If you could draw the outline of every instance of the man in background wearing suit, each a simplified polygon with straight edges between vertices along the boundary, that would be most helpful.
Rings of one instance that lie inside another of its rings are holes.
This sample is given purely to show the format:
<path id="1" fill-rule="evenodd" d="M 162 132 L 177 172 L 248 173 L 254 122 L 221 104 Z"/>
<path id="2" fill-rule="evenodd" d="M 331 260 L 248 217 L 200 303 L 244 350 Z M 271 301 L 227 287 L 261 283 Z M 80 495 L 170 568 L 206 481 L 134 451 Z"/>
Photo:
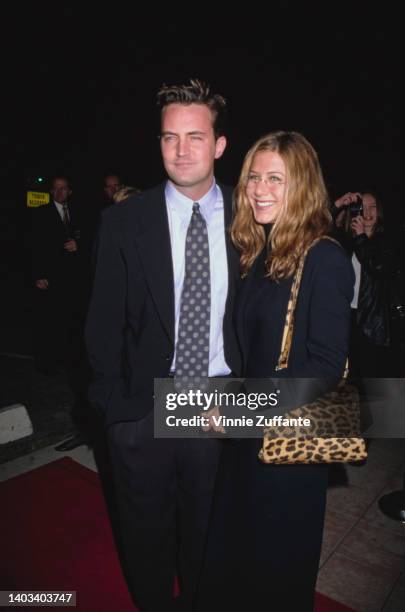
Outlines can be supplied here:
<path id="1" fill-rule="evenodd" d="M 217 439 L 154 439 L 153 416 L 153 379 L 191 375 L 190 361 L 200 376 L 225 376 L 239 371 L 240 358 L 232 323 L 233 295 L 238 276 L 238 257 L 227 234 L 232 212 L 232 190 L 217 183 L 214 177 L 214 161 L 222 156 L 226 145 L 223 124 L 226 102 L 221 96 L 212 94 L 209 87 L 196 80 L 185 86 L 162 87 L 157 97 L 161 115 L 161 152 L 168 181 L 103 212 L 98 240 L 95 274 L 86 332 L 87 347 L 94 374 L 89 397 L 104 413 L 118 499 L 124 554 L 123 567 L 133 599 L 143 612 L 191 611 L 203 554 L 221 441 Z M 181 595 L 176 602 L 173 598 L 173 583 L 176 573 L 179 579 Z M 186 355 L 190 345 L 195 357 L 191 361 Z M 193 344 L 192 338 L 198 338 L 198 350 Z"/>
<path id="2" fill-rule="evenodd" d="M 36 367 L 52 375 L 57 367 L 66 367 L 71 361 L 73 348 L 71 342 L 79 314 L 80 290 L 79 239 L 80 233 L 75 212 L 69 202 L 72 193 L 68 179 L 64 176 L 55 176 L 51 183 L 51 203 L 34 210 L 32 214 L 32 259 L 36 306 L 34 325 Z"/>

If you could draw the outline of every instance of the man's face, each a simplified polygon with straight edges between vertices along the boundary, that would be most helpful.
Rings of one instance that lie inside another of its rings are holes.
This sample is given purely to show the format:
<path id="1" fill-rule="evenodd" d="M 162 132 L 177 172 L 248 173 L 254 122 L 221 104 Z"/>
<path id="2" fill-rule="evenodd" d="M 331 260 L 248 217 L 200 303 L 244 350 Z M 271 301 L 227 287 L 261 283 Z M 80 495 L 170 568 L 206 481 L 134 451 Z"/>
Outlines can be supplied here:
<path id="1" fill-rule="evenodd" d="M 202 197 L 209 189 L 212 183 L 214 168 L 214 160 L 222 156 L 226 143 L 225 137 L 221 136 L 216 141 L 213 126 L 213 115 L 209 108 L 202 104 L 195 104 L 185 105 L 176 103 L 168 106 L 162 110 L 161 127 L 161 149 L 164 167 L 171 181 L 186 195 L 193 198 Z"/>
<path id="2" fill-rule="evenodd" d="M 107 198 L 111 200 L 116 192 L 120 189 L 121 185 L 119 177 L 115 175 L 111 175 L 111 176 L 106 177 L 104 185 L 104 191 Z"/>
<path id="3" fill-rule="evenodd" d="M 69 187 L 68 182 L 64 179 L 55 179 L 52 186 L 51 193 L 55 201 L 62 204 L 66 202 L 69 198 L 72 193 Z"/>

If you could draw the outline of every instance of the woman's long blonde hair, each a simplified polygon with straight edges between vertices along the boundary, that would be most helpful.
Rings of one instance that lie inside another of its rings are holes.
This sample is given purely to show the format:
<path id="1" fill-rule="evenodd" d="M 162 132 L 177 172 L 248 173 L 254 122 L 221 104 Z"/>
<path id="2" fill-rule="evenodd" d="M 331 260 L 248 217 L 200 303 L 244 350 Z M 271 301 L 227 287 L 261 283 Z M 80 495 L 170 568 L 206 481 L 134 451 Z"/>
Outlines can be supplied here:
<path id="1" fill-rule="evenodd" d="M 285 201 L 272 228 L 268 241 L 271 246 L 266 261 L 268 276 L 275 280 L 289 277 L 294 274 L 300 257 L 317 237 L 327 234 L 331 227 L 331 217 L 327 192 L 316 152 L 308 141 L 300 133 L 277 131 L 260 138 L 251 148 L 245 157 L 236 191 L 236 213 L 231 229 L 231 236 L 235 245 L 241 252 L 241 274 L 245 276 L 264 247 L 266 241 L 264 228 L 255 221 L 251 205 L 246 194 L 248 176 L 256 153 L 264 151 L 277 152 L 282 158 L 286 167 L 286 184 Z"/>

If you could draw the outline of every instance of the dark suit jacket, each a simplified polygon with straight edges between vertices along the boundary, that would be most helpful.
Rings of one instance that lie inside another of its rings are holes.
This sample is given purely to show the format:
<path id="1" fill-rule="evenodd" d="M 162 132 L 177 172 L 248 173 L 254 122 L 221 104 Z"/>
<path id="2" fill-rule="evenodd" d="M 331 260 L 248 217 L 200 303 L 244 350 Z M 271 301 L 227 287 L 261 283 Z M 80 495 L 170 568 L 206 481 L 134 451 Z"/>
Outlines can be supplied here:
<path id="1" fill-rule="evenodd" d="M 74 274 L 79 258 L 79 251 L 74 253 L 67 253 L 64 248 L 65 242 L 70 238 L 77 238 L 79 229 L 74 207 L 69 204 L 70 226 L 68 231 L 65 226 L 54 203 L 32 210 L 32 266 L 33 280 L 48 279 L 51 287 L 62 284 L 66 281 L 66 275 Z"/>
<path id="2" fill-rule="evenodd" d="M 120 421 L 141 419 L 153 408 L 153 378 L 168 377 L 174 353 L 175 316 L 174 307 L 174 285 L 170 238 L 163 184 L 127 200 L 121 205 L 104 210 L 96 246 L 96 261 L 93 288 L 86 328 L 86 343 L 94 375 L 89 394 L 90 400 L 106 412 L 106 424 Z M 238 256 L 226 231 L 229 284 L 223 327 L 225 358 L 232 371 L 239 372 L 240 362 L 238 346 L 232 323 L 234 289 L 238 279 Z M 225 228 L 229 227 L 232 214 L 232 189 L 220 185 L 224 199 Z"/>

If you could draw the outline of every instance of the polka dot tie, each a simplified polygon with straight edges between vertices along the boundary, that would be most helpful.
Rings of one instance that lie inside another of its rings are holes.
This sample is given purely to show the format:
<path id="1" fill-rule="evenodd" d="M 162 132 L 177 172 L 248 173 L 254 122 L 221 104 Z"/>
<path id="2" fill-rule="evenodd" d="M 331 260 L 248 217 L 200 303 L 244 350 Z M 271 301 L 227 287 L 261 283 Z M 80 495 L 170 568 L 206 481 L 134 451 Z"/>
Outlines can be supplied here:
<path id="1" fill-rule="evenodd" d="M 210 265 L 208 236 L 206 223 L 200 212 L 200 207 L 198 203 L 194 203 L 191 219 L 186 235 L 185 258 L 185 274 L 181 299 L 180 314 L 176 352 L 176 359 L 175 374 L 176 382 L 188 388 L 197 388 L 208 375 L 209 359 L 211 298 L 210 289 Z"/>

